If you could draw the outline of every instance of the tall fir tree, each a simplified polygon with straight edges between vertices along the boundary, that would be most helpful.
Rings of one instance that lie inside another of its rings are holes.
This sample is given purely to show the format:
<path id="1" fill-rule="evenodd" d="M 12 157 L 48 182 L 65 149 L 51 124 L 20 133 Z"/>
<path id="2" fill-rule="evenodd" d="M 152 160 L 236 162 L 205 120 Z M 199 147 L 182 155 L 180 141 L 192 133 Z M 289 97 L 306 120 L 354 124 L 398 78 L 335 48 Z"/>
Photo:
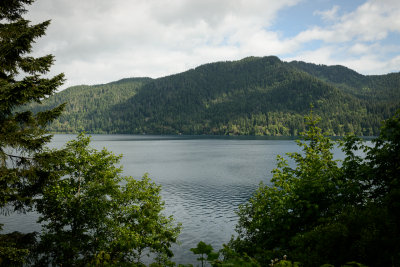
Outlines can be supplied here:
<path id="1" fill-rule="evenodd" d="M 61 152 L 43 152 L 44 146 L 50 141 L 52 136 L 47 133 L 45 128 L 47 124 L 59 116 L 63 108 L 63 104 L 53 109 L 34 114 L 33 112 L 24 110 L 24 106 L 31 102 L 40 102 L 52 95 L 64 81 L 64 75 L 60 74 L 52 78 L 43 77 L 49 70 L 54 61 L 54 57 L 50 55 L 35 58 L 31 56 L 32 46 L 36 39 L 44 35 L 50 21 L 46 21 L 32 26 L 30 22 L 21 16 L 27 12 L 26 6 L 32 4 L 34 0 L 1 0 L 0 5 L 0 207 L 3 215 L 14 210 L 23 211 L 32 204 L 32 200 L 41 194 L 44 186 L 51 180 L 52 174 L 43 170 L 43 165 L 56 164 Z M 7 264 L 7 261 L 18 261 L 27 253 L 27 249 L 21 249 L 10 240 L 10 236 L 2 235 L 0 239 L 0 264 Z"/>

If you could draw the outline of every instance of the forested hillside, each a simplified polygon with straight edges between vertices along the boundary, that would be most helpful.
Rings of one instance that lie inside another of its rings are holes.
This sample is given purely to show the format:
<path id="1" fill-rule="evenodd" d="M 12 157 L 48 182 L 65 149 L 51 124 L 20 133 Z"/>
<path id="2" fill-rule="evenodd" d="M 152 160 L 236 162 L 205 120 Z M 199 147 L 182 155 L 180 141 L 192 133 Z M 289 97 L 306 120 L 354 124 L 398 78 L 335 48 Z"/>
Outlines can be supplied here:
<path id="1" fill-rule="evenodd" d="M 113 123 L 109 121 L 110 118 L 108 113 L 110 108 L 121 103 L 136 94 L 139 88 L 151 80 L 150 78 L 130 78 L 102 85 L 87 86 L 87 85 L 74 86 L 62 91 L 48 99 L 44 101 L 45 105 L 30 104 L 30 108 L 37 112 L 44 110 L 50 107 L 57 106 L 63 103 L 67 104 L 65 109 L 61 116 L 50 126 L 50 130 L 56 132 L 64 132 L 66 133 L 84 131 L 100 133 L 106 133 L 102 129 Z"/>
<path id="2" fill-rule="evenodd" d="M 314 107 L 314 112 L 322 117 L 322 127 L 333 135 L 342 135 L 347 132 L 353 132 L 358 135 L 377 135 L 381 121 L 393 115 L 396 109 L 400 108 L 400 73 L 371 76 L 365 76 L 342 66 L 326 66 L 294 61 L 289 63 L 281 61 L 278 57 L 250 57 L 238 61 L 210 63 L 185 72 L 157 79 L 143 78 L 131 78 L 103 85 L 71 87 L 45 101 L 45 108 L 67 101 L 66 111 L 62 117 L 50 126 L 50 130 L 57 132 L 76 132 L 84 130 L 93 133 L 179 134 L 258 135 L 296 135 L 305 129 L 303 116 L 309 112 L 311 103 Z"/>

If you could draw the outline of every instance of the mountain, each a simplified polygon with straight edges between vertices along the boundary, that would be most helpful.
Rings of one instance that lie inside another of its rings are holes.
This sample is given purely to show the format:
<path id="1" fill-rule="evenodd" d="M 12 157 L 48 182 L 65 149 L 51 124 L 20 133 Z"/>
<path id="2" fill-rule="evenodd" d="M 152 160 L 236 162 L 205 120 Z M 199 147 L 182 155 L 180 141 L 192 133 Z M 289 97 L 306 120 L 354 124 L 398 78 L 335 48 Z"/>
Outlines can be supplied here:
<path id="1" fill-rule="evenodd" d="M 27 108 L 37 112 L 57 106 L 63 103 L 67 103 L 66 107 L 60 118 L 56 119 L 54 123 L 48 127 L 52 132 L 60 132 L 67 133 L 83 131 L 102 133 L 106 133 L 102 128 L 108 127 L 109 121 L 109 109 L 119 104 L 134 96 L 141 87 L 152 80 L 151 78 L 128 78 L 106 84 L 90 86 L 84 85 L 74 86 L 66 89 L 58 93 L 43 101 L 43 104 L 39 105 L 35 103 L 28 106 Z"/>
<path id="2" fill-rule="evenodd" d="M 66 113 L 49 127 L 52 132 L 75 132 L 84 130 L 93 133 L 180 134 L 288 135 L 296 135 L 305 129 L 304 116 L 309 113 L 311 103 L 315 114 L 321 116 L 321 127 L 335 135 L 342 135 L 348 131 L 360 135 L 377 135 L 382 120 L 391 116 L 400 106 L 400 72 L 384 75 L 365 76 L 343 66 L 327 66 L 295 61 L 286 63 L 273 56 L 268 57 L 250 57 L 237 61 L 221 62 L 206 64 L 185 72 L 157 79 L 145 78 L 131 78 L 103 85 L 71 87 L 44 101 L 42 107 L 35 105 L 28 107 L 36 111 L 67 101 Z"/>

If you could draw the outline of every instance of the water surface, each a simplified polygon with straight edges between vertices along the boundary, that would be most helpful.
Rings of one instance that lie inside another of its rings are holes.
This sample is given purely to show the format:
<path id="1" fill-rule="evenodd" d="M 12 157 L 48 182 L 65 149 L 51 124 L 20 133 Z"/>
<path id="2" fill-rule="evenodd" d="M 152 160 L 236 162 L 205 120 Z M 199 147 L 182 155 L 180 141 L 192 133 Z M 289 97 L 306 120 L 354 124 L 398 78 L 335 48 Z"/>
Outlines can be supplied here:
<path id="1" fill-rule="evenodd" d="M 148 173 L 151 179 L 162 186 L 162 196 L 165 203 L 165 214 L 174 216 L 177 221 L 182 223 L 183 227 L 179 240 L 181 244 L 174 246 L 175 259 L 176 263 L 196 263 L 196 257 L 188 250 L 196 245 L 200 241 L 211 243 L 216 250 L 220 249 L 223 243 L 227 243 L 233 234 L 237 218 L 235 211 L 239 205 L 247 201 L 261 181 L 267 183 L 270 179 L 272 169 L 276 167 L 276 156 L 300 150 L 293 140 L 259 138 L 253 137 L 229 138 L 197 136 L 146 136 L 124 135 L 92 135 L 92 146 L 97 149 L 105 147 L 116 154 L 124 154 L 121 163 L 124 168 L 124 175 L 140 178 L 144 173 Z M 40 231 L 40 226 L 35 223 L 37 216 L 34 212 L 26 215 L 1 217 L 0 222 L 5 223 L 4 230 L 8 232 L 16 230 L 23 231 Z M 61 147 L 69 140 L 73 139 L 75 135 L 55 135 L 50 147 Z M 334 152 L 342 157 L 341 152 Z"/>

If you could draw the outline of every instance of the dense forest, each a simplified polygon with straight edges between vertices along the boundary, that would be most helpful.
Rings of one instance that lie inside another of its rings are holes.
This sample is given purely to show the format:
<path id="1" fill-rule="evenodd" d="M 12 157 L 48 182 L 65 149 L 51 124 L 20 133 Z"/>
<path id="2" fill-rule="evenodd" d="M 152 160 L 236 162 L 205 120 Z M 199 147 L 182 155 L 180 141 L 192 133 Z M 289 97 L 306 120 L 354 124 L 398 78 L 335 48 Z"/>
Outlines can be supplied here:
<path id="1" fill-rule="evenodd" d="M 274 57 L 250 58 L 235 62 L 209 64 L 184 73 L 154 80 L 148 78 L 126 79 L 106 85 L 74 87 L 53 96 L 64 80 L 63 74 L 45 78 L 54 60 L 52 55 L 35 58 L 30 56 L 33 42 L 45 33 L 50 21 L 33 25 L 22 17 L 32 0 L 0 1 L 0 156 L 0 208 L 2 217 L 14 212 L 36 211 L 42 227 L 40 233 L 4 232 L 0 222 L 0 266 L 122 266 L 143 267 L 142 254 L 151 257 L 151 267 L 176 266 L 171 260 L 181 225 L 165 214 L 159 186 L 150 180 L 146 174 L 140 179 L 122 175 L 121 158 L 104 148 L 100 151 L 90 147 L 90 138 L 81 133 L 61 149 L 45 148 L 52 139 L 45 127 L 53 122 L 53 129 L 73 131 L 84 129 L 114 132 L 261 134 L 293 134 L 304 126 L 298 117 L 311 102 L 315 107 L 305 119 L 307 130 L 298 144 L 302 152 L 288 153 L 286 158 L 278 155 L 278 163 L 270 183 L 260 185 L 251 198 L 238 209 L 237 235 L 218 252 L 214 252 L 212 246 L 202 242 L 190 250 L 199 257 L 202 267 L 207 262 L 216 267 L 230 266 L 319 267 L 325 266 L 360 267 L 400 266 L 400 110 L 383 122 L 377 137 L 367 144 L 360 137 L 350 136 L 340 141 L 334 142 L 319 128 L 320 123 L 332 133 L 339 134 L 351 127 L 357 133 L 375 134 L 375 119 L 387 116 L 399 103 L 399 75 L 363 76 L 340 66 L 327 67 L 299 62 L 285 63 Z M 346 158 L 340 162 L 334 159 L 332 149 L 341 146 Z M 45 108 L 39 108 L 30 102 L 46 102 Z M 68 101 L 66 114 L 59 119 L 64 107 L 63 101 Z M 322 122 L 313 110 L 324 116 Z M 277 132 L 268 132 L 275 125 Z M 26 107 L 35 108 L 33 113 Z"/>
<path id="2" fill-rule="evenodd" d="M 273 56 L 268 57 L 249 57 L 238 61 L 209 63 L 179 74 L 156 79 L 146 78 L 130 78 L 102 85 L 71 87 L 49 98 L 40 106 L 28 106 L 33 111 L 45 110 L 66 101 L 67 105 L 64 114 L 49 127 L 50 131 L 67 133 L 83 131 L 94 133 L 157 134 L 187 134 L 236 135 L 258 135 L 283 136 L 297 135 L 305 129 L 304 118 L 312 103 L 316 114 L 322 117 L 321 127 L 333 135 L 341 135 L 352 132 L 358 135 L 377 135 L 383 119 L 386 119 L 400 107 L 400 72 L 384 75 L 365 76 L 342 66 L 329 66 L 300 62 L 284 62 Z"/>

